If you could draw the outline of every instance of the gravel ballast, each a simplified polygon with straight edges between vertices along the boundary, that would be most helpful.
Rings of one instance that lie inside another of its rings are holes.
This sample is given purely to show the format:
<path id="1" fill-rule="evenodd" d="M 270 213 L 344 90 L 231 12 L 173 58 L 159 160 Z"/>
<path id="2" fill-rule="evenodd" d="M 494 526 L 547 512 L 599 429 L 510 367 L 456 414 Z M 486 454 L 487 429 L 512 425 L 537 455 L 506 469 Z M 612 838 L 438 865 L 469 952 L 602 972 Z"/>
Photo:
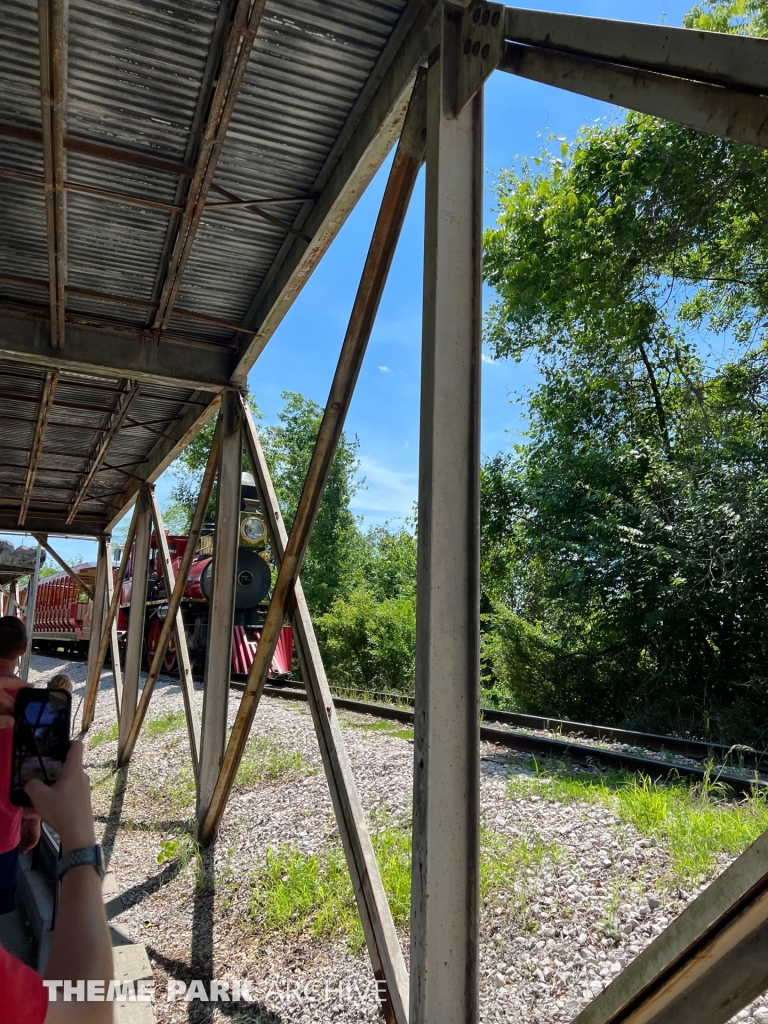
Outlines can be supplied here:
<path id="1" fill-rule="evenodd" d="M 308 855 L 338 844 L 338 833 L 307 705 L 263 697 L 254 724 L 254 735 L 287 752 L 299 752 L 303 764 L 280 779 L 234 789 L 214 851 L 197 854 L 184 837 L 195 807 L 185 726 L 151 736 L 143 731 L 128 770 L 115 775 L 116 740 L 104 738 L 116 720 L 111 675 L 104 672 L 86 752 L 98 829 L 125 908 L 112 923 L 147 948 L 156 978 L 156 1021 L 354 1022 L 380 1019 L 374 980 L 364 949 L 353 952 L 348 943 L 258 930 L 249 911 L 251 877 L 264 863 L 268 849 L 289 846 Z M 609 807 L 575 801 L 566 805 L 523 791 L 510 798 L 507 780 L 530 772 L 527 761 L 485 742 L 481 748 L 481 809 L 484 828 L 495 834 L 494 843 L 544 845 L 548 852 L 505 886 L 496 886 L 482 906 L 480 1016 L 482 1022 L 564 1022 L 572 1020 L 700 891 L 684 891 L 670 883 L 670 858 L 663 848 L 619 820 Z M 413 745 L 406 737 L 369 728 L 375 719 L 341 712 L 344 737 L 363 805 L 371 820 L 403 821 L 410 813 Z M 248 982 L 253 1003 L 194 1003 L 167 999 L 169 979 L 190 983 L 193 979 Z M 40 685 L 57 672 L 68 672 L 75 682 L 73 708 L 78 706 L 84 686 L 85 664 L 33 655 L 29 681 Z M 160 678 L 150 706 L 149 719 L 184 710 L 178 682 Z M 747 1024 L 768 1024 L 768 1002 L 762 997 L 734 1018 Z M 241 695 L 231 690 L 229 712 L 231 725 Z M 612 937 L 605 937 L 605 921 L 611 921 Z M 195 695 L 202 707 L 203 692 L 199 684 Z M 400 935 L 406 958 L 408 935 Z"/>

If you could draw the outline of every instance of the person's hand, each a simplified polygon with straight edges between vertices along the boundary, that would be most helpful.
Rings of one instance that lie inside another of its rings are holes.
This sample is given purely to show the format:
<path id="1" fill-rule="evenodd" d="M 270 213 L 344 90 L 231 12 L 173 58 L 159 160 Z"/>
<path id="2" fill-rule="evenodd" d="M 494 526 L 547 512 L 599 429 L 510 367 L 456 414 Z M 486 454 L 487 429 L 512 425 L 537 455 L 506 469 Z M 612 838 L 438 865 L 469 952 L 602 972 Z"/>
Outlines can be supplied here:
<path id="1" fill-rule="evenodd" d="M 0 688 L 0 729 L 12 729 L 14 725 L 14 718 L 13 714 L 14 708 L 14 698 Z"/>
<path id="2" fill-rule="evenodd" d="M 38 814 L 28 812 L 22 816 L 20 835 L 20 853 L 23 854 L 29 853 L 37 844 L 41 835 L 41 822 Z"/>
<path id="3" fill-rule="evenodd" d="M 83 743 L 74 740 L 71 745 L 60 776 L 54 786 L 49 786 L 38 780 L 30 780 L 24 788 L 42 819 L 58 833 L 63 854 L 72 850 L 93 846 L 96 842 L 91 802 L 89 777 L 83 768 Z"/>

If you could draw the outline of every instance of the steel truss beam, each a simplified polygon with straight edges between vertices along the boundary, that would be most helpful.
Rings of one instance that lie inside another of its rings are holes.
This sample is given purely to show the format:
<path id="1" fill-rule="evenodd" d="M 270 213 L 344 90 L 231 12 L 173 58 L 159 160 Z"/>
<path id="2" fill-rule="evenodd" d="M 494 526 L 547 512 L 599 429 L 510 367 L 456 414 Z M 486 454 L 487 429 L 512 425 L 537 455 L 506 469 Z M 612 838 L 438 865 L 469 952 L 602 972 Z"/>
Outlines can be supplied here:
<path id="1" fill-rule="evenodd" d="M 201 736 L 198 805 L 198 820 L 202 821 L 208 810 L 217 781 L 226 744 L 229 685 L 232 663 L 232 638 L 235 602 L 235 582 L 238 554 L 242 472 L 242 404 L 236 391 L 226 391 L 222 396 L 220 427 L 216 513 L 216 526 L 212 581 L 213 589 L 209 610 L 203 712 L 203 726 Z"/>
<path id="2" fill-rule="evenodd" d="M 82 732 L 86 732 L 92 723 L 101 672 L 105 661 L 107 650 L 111 643 L 113 631 L 116 626 L 121 594 L 134 541 L 136 537 L 139 520 L 137 504 L 133 514 L 126 537 L 117 577 L 114 581 L 114 588 L 111 594 L 97 653 L 93 661 L 89 658 L 89 672 L 83 702 Z M 120 659 L 115 660 L 115 652 L 113 647 L 113 669 L 116 665 L 119 673 Z M 109 571 L 106 575 L 108 589 L 112 575 Z M 117 689 L 117 675 L 114 682 Z"/>
<path id="3" fill-rule="evenodd" d="M 254 363 L 335 237 L 398 138 L 407 109 L 416 70 L 429 50 L 429 35 L 433 16 L 440 5 L 438 0 L 409 0 L 399 20 L 310 191 L 315 198 L 306 202 L 294 221 L 293 227 L 313 239 L 310 245 L 300 238 L 290 237 L 285 240 L 243 321 L 258 331 L 255 337 L 242 341 L 237 368 L 233 371 L 232 383 L 243 384 Z"/>
<path id="4" fill-rule="evenodd" d="M 140 675 L 144 649 L 144 631 L 146 612 L 147 589 L 152 523 L 150 488 L 144 485 L 139 492 L 134 517 L 136 524 L 132 569 L 129 614 L 119 726 L 117 761 L 122 764 L 124 749 L 137 706 Z"/>
<path id="5" fill-rule="evenodd" d="M 337 716 L 328 711 L 333 708 L 333 701 L 301 584 L 297 577 L 294 587 L 291 618 L 298 655 L 331 797 L 372 965 L 377 980 L 385 983 L 384 1013 L 386 1021 L 402 1024 L 407 1020 L 408 976 L 355 783 Z M 279 569 L 285 554 L 288 538 L 281 512 L 255 426 L 248 408 L 243 406 L 244 437 L 266 523 L 271 551 Z"/>
<path id="6" fill-rule="evenodd" d="M 223 346 L 199 343 L 192 351 L 187 341 L 163 337 L 158 341 L 142 331 L 69 324 L 67 330 L 67 345 L 65 350 L 51 350 L 49 324 L 25 309 L 9 309 L 0 310 L 0 359 L 49 369 L 56 369 L 100 377 L 126 378 L 180 388 L 186 387 L 215 392 L 228 385 L 234 363 L 232 352 Z"/>
<path id="7" fill-rule="evenodd" d="M 50 545 L 45 535 L 36 533 L 32 535 L 37 542 L 54 560 L 76 584 L 92 601 L 95 599 L 95 590 L 92 590 L 85 582 L 64 560 Z"/>
<path id="8" fill-rule="evenodd" d="M 24 525 L 43 449 L 47 424 L 53 404 L 59 375 L 59 371 L 54 370 L 46 373 L 43 384 L 37 420 L 30 452 L 27 473 L 18 521 L 19 528 Z"/>
<path id="9" fill-rule="evenodd" d="M 20 661 L 19 674 L 21 679 L 27 682 L 29 670 L 29 662 L 33 640 L 34 623 L 41 562 L 42 558 L 42 547 L 38 544 L 34 569 L 31 575 L 27 588 L 25 610 L 25 624 L 27 632 L 27 642 L 25 651 Z"/>
<path id="10" fill-rule="evenodd" d="M 77 514 L 79 508 L 86 496 L 93 480 L 100 468 L 114 438 L 124 422 L 130 410 L 140 393 L 140 385 L 126 381 L 122 391 L 116 397 L 114 406 L 108 413 L 102 436 L 97 439 L 88 458 L 88 465 L 70 507 L 66 520 L 66 526 L 70 525 Z"/>
<path id="11" fill-rule="evenodd" d="M 153 326 L 155 330 L 164 330 L 168 324 L 205 205 L 206 199 L 245 75 L 251 50 L 258 30 L 266 0 L 237 0 L 224 49 L 214 91 L 195 163 L 195 170 L 191 180 L 170 258 Z"/>
<path id="12" fill-rule="evenodd" d="M 768 833 L 764 833 L 656 938 L 575 1020 L 573 1024 L 724 1024 L 768 987 Z"/>
<path id="13" fill-rule="evenodd" d="M 216 784 L 201 820 L 201 839 L 208 842 L 216 833 L 240 762 L 311 533 L 340 438 L 411 195 L 423 159 L 425 140 L 426 73 L 421 73 L 417 79 L 399 145 L 393 162 L 336 369 L 286 549 L 273 591 L 267 615 Z"/>
<path id="14" fill-rule="evenodd" d="M 515 9 L 508 8 L 505 17 L 506 48 L 499 65 L 500 70 L 675 122 L 713 136 L 768 149 L 768 98 L 758 93 L 768 91 L 768 41 L 722 34 Z"/>
<path id="15" fill-rule="evenodd" d="M 215 429 L 210 450 L 178 574 L 173 582 L 171 568 L 165 578 L 166 592 L 169 596 L 168 608 L 141 697 L 122 755 L 122 764 L 129 763 L 158 677 L 160 673 L 172 631 L 175 630 L 177 651 L 183 647 L 186 653 L 186 639 L 180 609 L 184 592 L 205 519 L 218 467 L 221 429 L 219 420 Z M 201 723 L 194 701 L 191 671 L 188 676 L 188 654 L 184 653 L 186 661 L 182 686 L 182 691 L 196 783 L 199 766 Z M 164 535 L 157 511 L 155 528 L 157 536 Z"/>
<path id="16" fill-rule="evenodd" d="M 64 147 L 66 116 L 66 90 L 69 10 L 68 0 L 38 0 L 39 52 L 43 155 L 50 293 L 50 320 L 51 346 L 63 350 L 65 325 L 64 314 L 66 301 L 65 290 L 67 279 L 67 232 L 64 184 L 66 176 L 66 155 Z"/>

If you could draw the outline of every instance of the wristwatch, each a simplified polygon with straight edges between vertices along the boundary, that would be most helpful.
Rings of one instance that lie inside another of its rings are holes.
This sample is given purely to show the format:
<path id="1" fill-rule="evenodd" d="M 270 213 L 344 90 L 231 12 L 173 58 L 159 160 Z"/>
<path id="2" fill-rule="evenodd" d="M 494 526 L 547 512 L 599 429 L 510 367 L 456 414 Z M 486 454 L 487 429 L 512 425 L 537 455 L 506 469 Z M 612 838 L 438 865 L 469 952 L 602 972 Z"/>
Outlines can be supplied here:
<path id="1" fill-rule="evenodd" d="M 105 874 L 101 847 L 98 843 L 90 847 L 73 850 L 64 855 L 58 862 L 57 875 L 60 881 L 66 872 L 72 868 L 87 865 L 92 865 L 102 880 Z"/>

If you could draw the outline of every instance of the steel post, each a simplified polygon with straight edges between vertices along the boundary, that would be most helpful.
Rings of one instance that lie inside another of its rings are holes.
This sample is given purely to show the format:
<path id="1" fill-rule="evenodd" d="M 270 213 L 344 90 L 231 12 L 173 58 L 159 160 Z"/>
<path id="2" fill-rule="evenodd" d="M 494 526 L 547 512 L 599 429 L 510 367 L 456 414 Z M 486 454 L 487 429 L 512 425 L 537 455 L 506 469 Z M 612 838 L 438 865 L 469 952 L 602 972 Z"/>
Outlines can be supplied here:
<path id="1" fill-rule="evenodd" d="M 98 539 L 97 561 L 95 578 L 92 599 L 90 634 L 88 649 L 87 672 L 87 679 L 91 678 L 94 670 L 105 619 L 107 604 L 107 573 L 112 571 L 108 559 L 109 539 L 103 536 Z"/>
<path id="2" fill-rule="evenodd" d="M 83 704 L 82 731 L 86 732 L 92 722 L 100 677 L 108 647 L 112 646 L 113 671 L 119 672 L 120 666 L 117 645 L 116 622 L 122 588 L 131 551 L 137 531 L 138 517 L 138 501 L 128 529 L 117 578 L 111 591 L 112 582 L 111 573 L 106 574 L 109 602 L 107 614 L 102 630 L 98 653 L 93 666 L 89 668 Z M 118 687 L 117 676 L 115 678 L 116 694 Z M 122 690 L 120 685 L 120 697 Z"/>
<path id="3" fill-rule="evenodd" d="M 129 619 L 127 636 L 122 701 L 120 711 L 117 762 L 121 766 L 125 746 L 137 706 L 140 675 L 144 651 L 144 639 L 148 573 L 152 524 L 148 487 L 142 487 L 138 495 L 136 513 L 137 526 L 132 566 Z"/>
<path id="4" fill-rule="evenodd" d="M 442 21 L 439 57 L 428 72 L 427 161 L 418 524 L 416 669 L 414 723 L 413 870 L 412 876 L 410 1021 L 414 1024 L 469 1024 L 478 1019 L 479 785 L 479 419 L 481 352 L 482 90 L 454 117 L 459 47 L 458 24 L 448 16 Z"/>
<path id="5" fill-rule="evenodd" d="M 293 591 L 307 547 L 353 394 L 416 178 L 423 161 L 426 93 L 426 77 L 421 73 L 417 78 L 400 140 L 390 172 L 328 398 L 284 555 L 273 590 L 268 612 L 213 795 L 210 810 L 202 824 L 201 837 L 205 842 L 215 834 L 237 771 Z"/>
<path id="6" fill-rule="evenodd" d="M 205 684 L 200 749 L 198 815 L 201 823 L 207 814 L 219 774 L 226 744 L 228 703 L 234 611 L 235 579 L 237 567 L 241 490 L 242 456 L 242 429 L 241 402 L 238 392 L 229 390 L 222 395 L 220 448 L 216 513 L 216 529 L 213 576 L 213 591 L 208 620 Z"/>
<path id="7" fill-rule="evenodd" d="M 187 543 L 175 581 L 171 587 L 166 579 L 166 592 L 170 594 L 167 613 L 137 709 L 124 752 L 124 762 L 130 759 L 142 725 L 155 684 L 160 672 L 172 631 L 176 629 L 178 650 L 184 625 L 179 620 L 181 603 L 203 525 L 218 466 L 220 434 L 220 419 L 215 429 L 206 467 L 187 539 Z M 193 689 L 190 671 L 187 683 L 183 687 L 185 710 L 193 760 L 195 779 L 198 775 L 200 744 L 200 722 L 193 698 Z"/>
<path id="8" fill-rule="evenodd" d="M 308 699 L 331 797 L 374 973 L 377 979 L 385 983 L 383 1010 L 387 1023 L 407 1024 L 408 975 L 354 779 L 337 717 L 327 709 L 333 708 L 333 701 L 300 580 L 296 579 L 291 620 L 303 678 L 306 683 Z M 244 408 L 244 436 L 265 520 L 270 545 L 277 567 L 281 564 L 288 538 L 280 509 L 256 430 L 248 410 Z"/>
<path id="9" fill-rule="evenodd" d="M 42 547 L 38 545 L 34 570 L 27 588 L 25 622 L 27 633 L 27 646 L 20 663 L 20 678 L 26 681 L 28 680 L 29 662 L 32 647 L 37 594 L 42 553 Z"/>

